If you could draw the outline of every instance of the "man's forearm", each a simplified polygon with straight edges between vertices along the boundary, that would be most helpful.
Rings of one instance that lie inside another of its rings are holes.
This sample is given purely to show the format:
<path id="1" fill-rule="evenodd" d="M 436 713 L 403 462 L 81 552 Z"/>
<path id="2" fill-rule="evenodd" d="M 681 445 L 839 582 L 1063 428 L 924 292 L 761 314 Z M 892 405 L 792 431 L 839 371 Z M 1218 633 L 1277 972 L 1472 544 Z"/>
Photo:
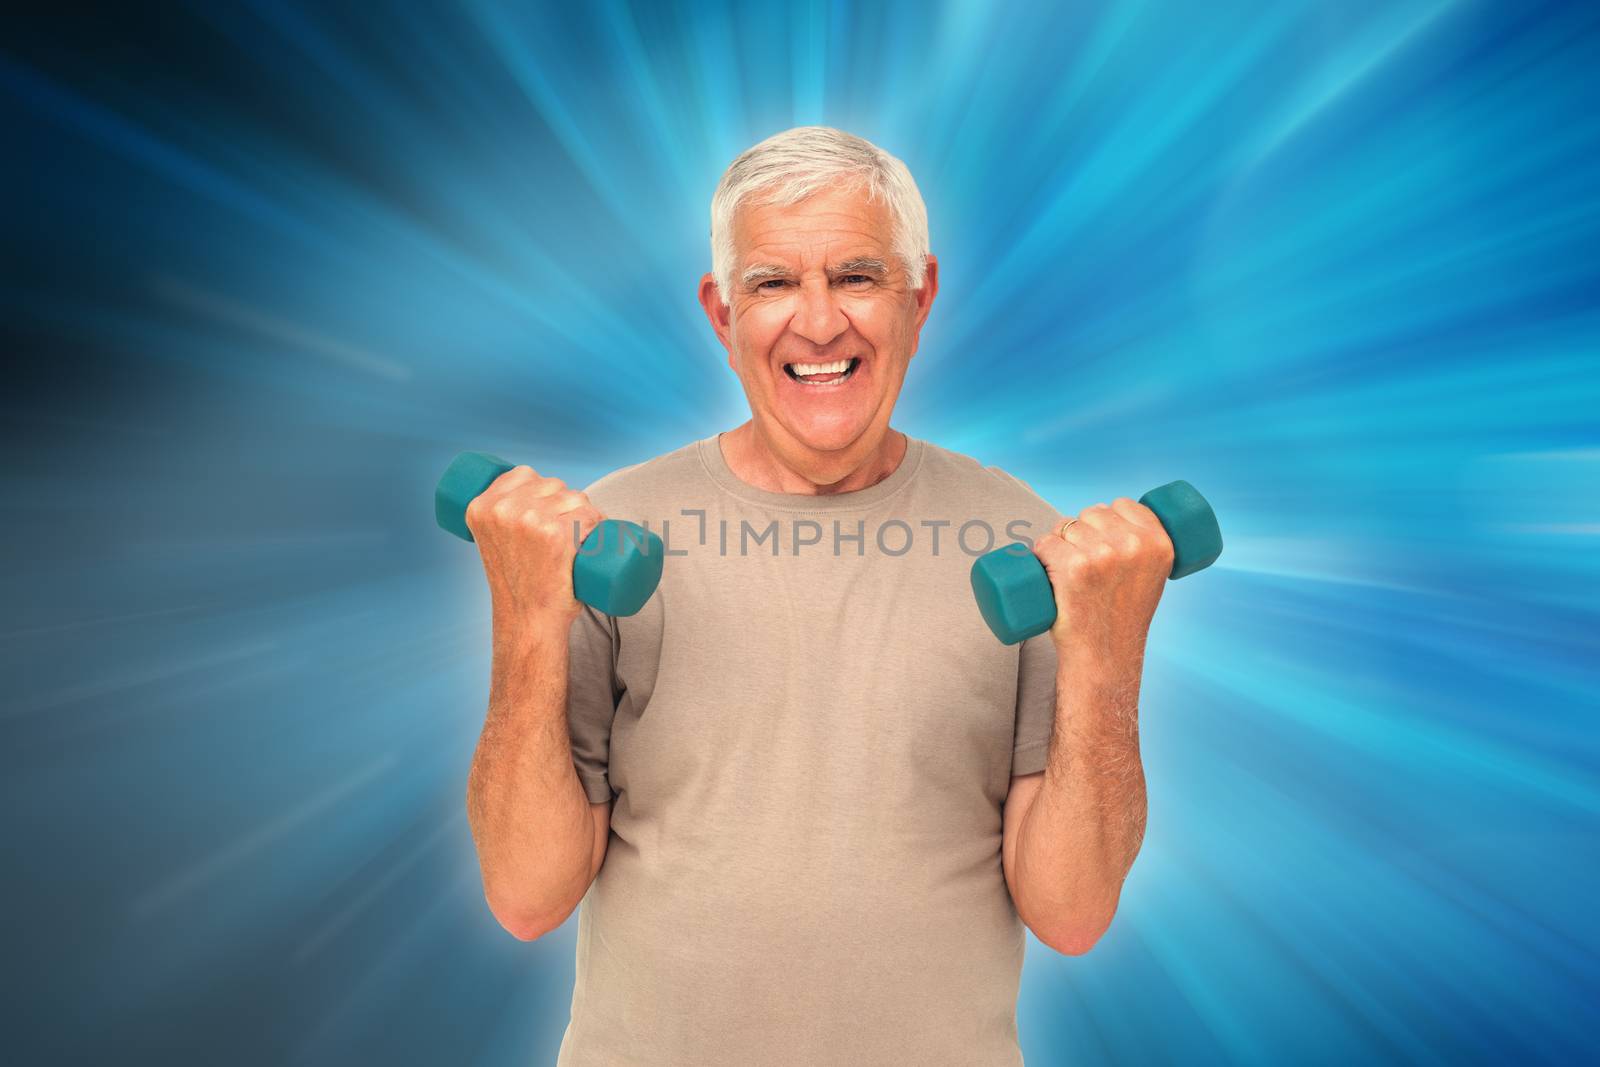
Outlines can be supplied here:
<path id="1" fill-rule="evenodd" d="M 1146 817 L 1146 793 L 1138 740 L 1138 698 L 1142 661 L 1115 665 L 1077 661 L 1063 655 L 1057 675 L 1057 705 L 1049 758 L 1041 787 L 1021 823 L 1016 856 L 1016 903 L 1020 915 L 1042 940 L 1065 952 L 1085 952 L 1109 925 L 1126 876 L 1142 843 Z"/>
<path id="2" fill-rule="evenodd" d="M 503 625 L 496 620 L 489 708 L 468 779 L 468 813 L 489 905 L 502 924 L 519 937 L 534 938 L 559 925 L 583 897 L 591 879 L 595 835 L 593 815 L 573 764 L 566 711 L 568 654 L 568 628 Z"/>

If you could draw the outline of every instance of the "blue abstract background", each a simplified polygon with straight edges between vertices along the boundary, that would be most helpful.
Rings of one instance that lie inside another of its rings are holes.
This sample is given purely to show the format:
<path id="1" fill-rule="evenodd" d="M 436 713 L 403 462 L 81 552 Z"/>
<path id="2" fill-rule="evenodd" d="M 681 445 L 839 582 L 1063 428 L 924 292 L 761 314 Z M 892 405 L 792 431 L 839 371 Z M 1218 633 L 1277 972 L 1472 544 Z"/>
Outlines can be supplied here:
<path id="1" fill-rule="evenodd" d="M 1030 945 L 1018 1017 L 1028 1063 L 1573 1062 L 1592 1058 L 1600 988 L 1600 744 L 1594 731 L 1600 678 L 1600 9 L 1591 4 L 1264 1 L 1260 3 L 322 5 L 66 6 L 8 18 L 0 49 L 6 261 L 0 756 L 6 1060 L 14 1063 L 550 1063 L 570 1006 L 573 926 L 529 945 L 505 935 L 483 904 L 462 798 L 488 686 L 488 608 L 477 554 L 432 526 L 430 487 L 455 450 L 485 447 L 581 483 L 742 421 L 744 400 L 694 302 L 714 182 L 737 151 L 788 125 L 829 123 L 869 137 L 907 161 L 927 197 L 943 286 L 900 406 L 899 427 L 1013 471 L 1065 511 L 1185 476 L 1214 501 L 1228 540 L 1217 567 L 1168 589 L 1151 635 L 1142 708 L 1151 826 L 1112 930 L 1083 958 Z"/>

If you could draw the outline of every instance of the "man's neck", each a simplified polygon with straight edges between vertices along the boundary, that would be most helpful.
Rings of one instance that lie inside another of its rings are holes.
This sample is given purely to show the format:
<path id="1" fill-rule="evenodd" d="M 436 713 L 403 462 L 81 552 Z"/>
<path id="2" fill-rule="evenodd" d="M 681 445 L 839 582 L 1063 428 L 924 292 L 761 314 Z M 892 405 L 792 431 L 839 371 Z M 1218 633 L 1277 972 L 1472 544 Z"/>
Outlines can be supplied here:
<path id="1" fill-rule="evenodd" d="M 800 495 L 829 495 L 858 491 L 882 481 L 897 469 L 907 453 L 907 438 L 900 432 L 888 427 L 879 443 L 858 461 L 848 456 L 821 456 L 816 464 L 807 464 L 804 459 L 787 462 L 765 441 L 751 420 L 731 431 L 719 435 L 718 442 L 725 461 L 734 475 L 744 482 L 764 491 Z"/>

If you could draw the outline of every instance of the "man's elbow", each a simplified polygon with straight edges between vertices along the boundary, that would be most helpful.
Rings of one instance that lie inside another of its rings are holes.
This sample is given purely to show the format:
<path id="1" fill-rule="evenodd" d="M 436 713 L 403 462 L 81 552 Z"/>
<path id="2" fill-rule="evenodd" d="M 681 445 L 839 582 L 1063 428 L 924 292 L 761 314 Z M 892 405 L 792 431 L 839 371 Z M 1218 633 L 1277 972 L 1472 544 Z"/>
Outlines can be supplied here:
<path id="1" fill-rule="evenodd" d="M 1030 928 L 1041 943 L 1061 954 L 1071 956 L 1081 956 L 1089 952 L 1108 930 L 1115 908 L 1101 916 L 1070 918 L 1048 923 L 1030 924 Z"/>
<path id="2" fill-rule="evenodd" d="M 532 942 L 558 929 L 570 915 L 574 908 L 547 910 L 530 909 L 499 900 L 486 893 L 486 901 L 492 914 L 502 927 L 519 941 Z"/>
<path id="3" fill-rule="evenodd" d="M 520 942 L 532 942 L 552 932 L 560 926 L 560 922 L 551 923 L 537 919 L 524 919 L 505 916 L 497 913 L 496 918 L 504 929 Z"/>

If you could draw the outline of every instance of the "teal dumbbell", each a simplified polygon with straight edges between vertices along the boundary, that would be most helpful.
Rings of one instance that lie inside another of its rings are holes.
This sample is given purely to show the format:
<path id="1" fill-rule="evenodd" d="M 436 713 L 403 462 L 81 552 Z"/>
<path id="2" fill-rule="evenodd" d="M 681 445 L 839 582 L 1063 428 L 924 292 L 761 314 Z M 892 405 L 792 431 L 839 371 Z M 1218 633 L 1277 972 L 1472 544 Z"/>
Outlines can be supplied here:
<path id="1" fill-rule="evenodd" d="M 974 562 L 971 572 L 971 585 L 983 620 L 1002 642 L 1011 645 L 1048 631 L 1056 620 L 1056 607 L 1053 590 L 1044 567 L 1028 547 L 1020 542 L 985 554 Z M 1169 578 L 1174 580 L 1208 567 L 1222 552 L 1222 540 L 1216 517 L 1207 500 L 1187 482 L 1180 479 L 1147 492 L 1139 501 L 1156 514 L 1174 546 L 1174 562 Z"/>
<path id="2" fill-rule="evenodd" d="M 637 613 L 655 592 L 662 574 L 665 554 L 662 540 L 649 530 L 630 522 L 608 519 L 599 523 L 580 544 L 573 568 L 574 598 L 611 616 L 630 616 Z M 496 456 L 481 452 L 462 452 L 451 462 L 438 484 L 435 496 L 436 521 L 441 528 L 470 542 L 475 540 L 464 519 L 467 505 L 514 465 Z"/>

